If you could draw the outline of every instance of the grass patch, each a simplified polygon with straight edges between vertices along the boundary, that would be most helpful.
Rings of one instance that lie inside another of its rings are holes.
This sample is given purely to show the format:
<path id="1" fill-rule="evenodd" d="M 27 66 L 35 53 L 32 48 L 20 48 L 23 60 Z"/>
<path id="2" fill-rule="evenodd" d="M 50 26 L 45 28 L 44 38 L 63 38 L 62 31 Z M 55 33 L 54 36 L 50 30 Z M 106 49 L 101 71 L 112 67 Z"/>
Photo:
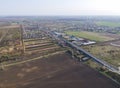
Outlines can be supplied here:
<path id="1" fill-rule="evenodd" d="M 100 34 L 95 32 L 91 32 L 81 31 L 82 32 L 74 31 L 66 31 L 65 33 L 69 35 L 72 35 L 78 37 L 87 38 L 85 39 L 93 40 L 99 42 L 105 41 L 112 40 L 112 38 L 106 36 L 100 35 Z"/>
<path id="2" fill-rule="evenodd" d="M 120 22 L 110 22 L 104 21 L 100 21 L 95 23 L 100 26 L 104 26 L 115 27 L 120 27 Z"/>
<path id="3" fill-rule="evenodd" d="M 101 45 L 92 45 L 88 46 L 83 46 L 83 48 L 95 56 L 113 65 L 119 67 L 120 65 L 120 48 L 108 45 L 103 45 L 105 46 Z"/>

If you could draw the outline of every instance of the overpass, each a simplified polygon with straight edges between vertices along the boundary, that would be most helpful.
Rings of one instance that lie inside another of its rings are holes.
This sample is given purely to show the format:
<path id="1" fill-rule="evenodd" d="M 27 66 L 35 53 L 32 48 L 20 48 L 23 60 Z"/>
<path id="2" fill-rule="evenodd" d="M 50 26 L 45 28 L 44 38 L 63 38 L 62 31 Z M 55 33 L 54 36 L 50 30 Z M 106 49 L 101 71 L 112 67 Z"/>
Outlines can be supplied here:
<path id="1" fill-rule="evenodd" d="M 109 70 L 116 73 L 120 74 L 120 73 L 117 67 L 115 67 L 102 60 L 98 58 L 97 58 L 91 54 L 80 47 L 66 40 L 65 42 L 71 47 L 76 49 L 80 52 L 84 53 L 84 54 L 88 56 L 86 57 L 89 57 L 95 61 L 103 66 L 104 66 Z"/>
<path id="2" fill-rule="evenodd" d="M 62 37 L 60 38 L 57 37 L 56 39 L 56 37 L 52 32 L 50 36 L 56 40 L 58 41 L 56 42 L 63 41 L 66 43 L 67 47 L 68 46 L 79 51 L 80 52 L 84 53 L 86 56 L 92 59 L 103 66 L 104 66 L 110 71 L 114 72 L 118 74 L 120 74 L 120 72 L 118 68 L 113 66 L 110 64 L 98 58 L 97 58 L 91 54 L 80 47 L 76 45 L 71 42 L 70 42 Z"/>

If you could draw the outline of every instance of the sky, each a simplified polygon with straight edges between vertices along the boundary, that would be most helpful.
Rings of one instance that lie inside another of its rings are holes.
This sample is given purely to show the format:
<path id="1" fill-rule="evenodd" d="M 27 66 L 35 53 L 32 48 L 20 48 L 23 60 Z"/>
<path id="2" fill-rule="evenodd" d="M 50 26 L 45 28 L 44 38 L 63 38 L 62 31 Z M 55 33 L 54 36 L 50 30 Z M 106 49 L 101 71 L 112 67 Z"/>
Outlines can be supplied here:
<path id="1" fill-rule="evenodd" d="M 1 16 L 8 15 L 6 16 L 13 15 L 20 15 L 18 16 L 25 15 L 29 16 L 34 15 L 38 16 L 40 15 L 44 16 L 45 15 L 47 16 L 52 15 L 56 16 L 57 15 L 66 15 L 64 16 L 69 15 L 67 16 L 72 15 L 78 15 L 76 16 L 83 15 L 119 15 L 120 17 L 120 0 L 0 0 L 0 14 Z"/>

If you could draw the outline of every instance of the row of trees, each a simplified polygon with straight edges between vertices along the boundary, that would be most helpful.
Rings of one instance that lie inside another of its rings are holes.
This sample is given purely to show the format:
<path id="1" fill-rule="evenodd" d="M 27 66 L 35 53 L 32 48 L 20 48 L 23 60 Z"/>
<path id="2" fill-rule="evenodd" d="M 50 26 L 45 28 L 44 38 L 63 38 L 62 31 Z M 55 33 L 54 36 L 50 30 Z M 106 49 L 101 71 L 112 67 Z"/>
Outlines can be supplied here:
<path id="1" fill-rule="evenodd" d="M 5 55 L 7 56 L 1 56 L 0 59 L 0 63 L 6 62 L 9 61 L 14 61 L 21 58 L 17 57 L 12 57 Z"/>

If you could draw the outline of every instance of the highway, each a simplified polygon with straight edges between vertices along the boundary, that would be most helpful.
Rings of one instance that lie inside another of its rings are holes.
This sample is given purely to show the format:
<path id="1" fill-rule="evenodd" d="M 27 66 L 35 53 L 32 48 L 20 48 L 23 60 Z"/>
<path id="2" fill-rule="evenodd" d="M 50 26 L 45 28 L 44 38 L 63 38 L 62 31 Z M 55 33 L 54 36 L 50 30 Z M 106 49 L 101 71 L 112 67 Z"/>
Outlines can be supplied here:
<path id="1" fill-rule="evenodd" d="M 76 45 L 71 42 L 70 42 L 62 37 L 60 37 L 60 38 L 55 35 L 54 32 L 49 32 L 49 34 L 47 34 L 47 32 L 43 30 L 46 34 L 50 36 L 54 41 L 55 39 L 58 43 L 62 43 L 60 42 L 63 41 L 65 42 L 67 46 L 71 47 L 79 51 L 80 52 L 84 53 L 86 56 L 92 59 L 103 66 L 104 66 L 110 71 L 114 72 L 118 74 L 120 74 L 120 72 L 117 67 L 115 67 L 108 63 L 103 60 L 102 60 L 98 58 L 97 58 L 85 50 L 80 47 Z"/>
<path id="2" fill-rule="evenodd" d="M 84 53 L 87 57 L 89 57 L 95 61 L 103 66 L 105 66 L 108 70 L 118 74 L 120 74 L 120 72 L 117 67 L 115 67 L 104 61 L 98 58 L 97 58 L 85 50 L 80 47 L 76 45 L 71 42 L 70 42 L 62 37 L 63 38 L 57 38 L 59 37 L 55 38 L 57 37 L 52 33 L 51 32 L 51 37 L 55 39 L 56 41 L 57 39 L 59 43 L 59 41 L 64 41 L 65 43 L 71 47 L 76 49 L 80 52 Z"/>
<path id="3" fill-rule="evenodd" d="M 79 51 L 82 52 L 92 59 L 99 63 L 100 64 L 104 66 L 109 70 L 116 73 L 120 74 L 119 70 L 115 67 L 102 60 L 97 58 L 91 54 L 80 47 L 68 41 L 65 42 L 70 45 Z"/>

